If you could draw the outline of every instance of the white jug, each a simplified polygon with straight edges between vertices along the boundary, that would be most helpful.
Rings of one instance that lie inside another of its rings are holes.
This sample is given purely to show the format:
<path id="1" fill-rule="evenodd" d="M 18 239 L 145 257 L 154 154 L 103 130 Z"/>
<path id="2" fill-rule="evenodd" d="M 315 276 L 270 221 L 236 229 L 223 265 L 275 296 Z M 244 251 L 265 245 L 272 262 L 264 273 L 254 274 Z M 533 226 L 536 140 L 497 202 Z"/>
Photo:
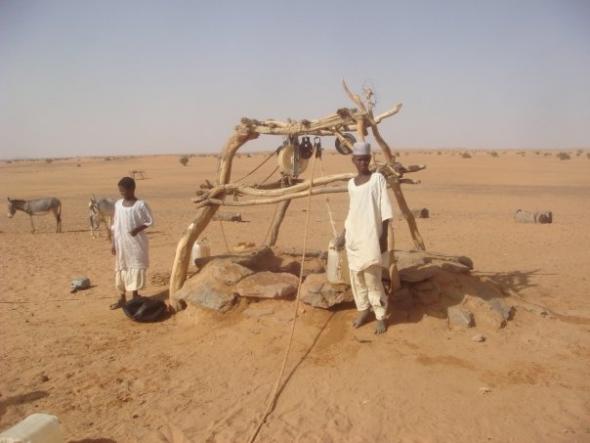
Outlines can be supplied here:
<path id="1" fill-rule="evenodd" d="M 206 238 L 195 242 L 192 248 L 191 255 L 191 263 L 195 264 L 194 263 L 196 259 L 210 256 L 210 247 Z"/>
<path id="2" fill-rule="evenodd" d="M 350 284 L 350 277 L 345 247 L 339 250 L 335 247 L 335 241 L 331 240 L 329 243 L 327 263 L 327 269 L 326 273 L 328 282 L 335 284 Z"/>

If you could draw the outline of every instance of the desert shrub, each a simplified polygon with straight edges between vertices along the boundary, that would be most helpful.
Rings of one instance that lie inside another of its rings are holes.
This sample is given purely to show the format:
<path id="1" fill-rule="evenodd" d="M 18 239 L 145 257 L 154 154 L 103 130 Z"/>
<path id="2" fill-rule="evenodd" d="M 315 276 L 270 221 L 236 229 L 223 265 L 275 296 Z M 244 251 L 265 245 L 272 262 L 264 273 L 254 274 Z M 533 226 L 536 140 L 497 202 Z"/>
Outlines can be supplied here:
<path id="1" fill-rule="evenodd" d="M 46 161 L 45 162 L 49 164 L 53 162 L 53 159 L 49 158 L 48 158 L 44 160 Z"/>
<path id="2" fill-rule="evenodd" d="M 113 159 L 110 157 L 106 157 L 105 156 L 104 161 L 110 161 Z"/>
<path id="3" fill-rule="evenodd" d="M 584 151 L 580 149 L 580 151 L 579 149 L 576 153 L 576 156 L 581 156 L 583 152 Z"/>
<path id="4" fill-rule="evenodd" d="M 535 155 L 539 156 L 540 155 L 540 151 L 535 151 Z"/>
<path id="5" fill-rule="evenodd" d="M 461 155 L 462 159 L 463 158 L 469 159 L 472 158 L 471 154 L 467 152 L 463 152 Z"/>
<path id="6" fill-rule="evenodd" d="M 496 151 L 492 151 L 488 154 L 490 154 L 490 156 L 495 157 L 499 157 L 498 153 Z"/>
<path id="7" fill-rule="evenodd" d="M 590 152 L 588 153 L 586 153 L 587 158 L 590 159 Z"/>
<path id="8" fill-rule="evenodd" d="M 442 153 L 443 152 L 439 151 L 438 150 L 437 155 L 442 155 Z"/>
<path id="9" fill-rule="evenodd" d="M 571 157 L 568 153 L 564 152 L 561 152 L 556 155 L 560 160 L 567 160 L 571 159 Z"/>
<path id="10" fill-rule="evenodd" d="M 184 166 L 186 166 L 187 165 L 189 161 L 189 157 L 185 155 L 179 158 L 179 162 Z"/>

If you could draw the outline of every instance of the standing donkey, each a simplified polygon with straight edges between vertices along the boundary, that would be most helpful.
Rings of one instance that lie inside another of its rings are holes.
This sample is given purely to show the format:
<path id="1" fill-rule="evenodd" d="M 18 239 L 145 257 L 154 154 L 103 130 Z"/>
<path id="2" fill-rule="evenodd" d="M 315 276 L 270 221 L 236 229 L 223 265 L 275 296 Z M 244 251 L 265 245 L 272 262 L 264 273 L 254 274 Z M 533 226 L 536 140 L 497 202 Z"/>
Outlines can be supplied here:
<path id="1" fill-rule="evenodd" d="M 60 200 L 54 197 L 48 197 L 46 198 L 31 200 L 8 199 L 8 218 L 12 218 L 17 210 L 27 213 L 30 217 L 30 221 L 32 230 L 32 233 L 35 233 L 35 227 L 33 221 L 33 215 L 44 215 L 50 212 L 52 212 L 56 220 L 56 233 L 61 233 L 61 212 L 62 206 Z"/>
<path id="2" fill-rule="evenodd" d="M 93 193 L 88 206 L 89 208 L 89 218 L 92 238 L 96 238 L 95 231 L 99 229 L 102 221 L 105 225 L 108 240 L 111 240 L 111 227 L 114 214 L 115 204 L 115 200 L 108 198 L 97 199 Z"/>

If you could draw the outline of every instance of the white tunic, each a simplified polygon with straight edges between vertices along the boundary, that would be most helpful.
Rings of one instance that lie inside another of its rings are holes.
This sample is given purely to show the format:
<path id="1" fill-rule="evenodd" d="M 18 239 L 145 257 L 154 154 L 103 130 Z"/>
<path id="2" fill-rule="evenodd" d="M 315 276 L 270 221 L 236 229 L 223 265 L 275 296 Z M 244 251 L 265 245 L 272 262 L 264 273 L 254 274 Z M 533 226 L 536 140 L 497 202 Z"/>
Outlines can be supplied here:
<path id="1" fill-rule="evenodd" d="M 149 265 L 149 249 L 148 238 L 145 231 L 142 231 L 134 237 L 129 232 L 142 225 L 153 226 L 153 219 L 151 211 L 147 204 L 142 200 L 136 200 L 133 206 L 127 207 L 123 205 L 123 199 L 116 201 L 112 228 L 113 234 L 113 239 L 116 251 L 115 271 L 134 269 L 146 269 Z"/>
<path id="2" fill-rule="evenodd" d="M 345 229 L 346 249 L 350 271 L 362 271 L 375 264 L 382 265 L 382 256 L 379 242 L 382 232 L 382 222 L 393 217 L 393 212 L 388 193 L 386 181 L 381 173 L 373 173 L 367 182 L 358 186 L 354 183 L 354 178 L 348 181 L 348 190 L 350 201 L 349 211 L 345 223 Z"/>

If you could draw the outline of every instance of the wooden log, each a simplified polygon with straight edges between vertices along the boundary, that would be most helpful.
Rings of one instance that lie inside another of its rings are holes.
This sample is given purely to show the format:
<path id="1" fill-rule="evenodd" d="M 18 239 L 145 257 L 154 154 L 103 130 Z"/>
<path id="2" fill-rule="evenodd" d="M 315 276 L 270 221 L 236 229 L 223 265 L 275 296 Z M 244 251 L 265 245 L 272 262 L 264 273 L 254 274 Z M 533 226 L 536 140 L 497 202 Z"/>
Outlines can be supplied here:
<path id="1" fill-rule="evenodd" d="M 424 242 L 420 234 L 414 217 L 412 213 L 409 208 L 401 189 L 400 185 L 396 179 L 390 178 L 388 181 L 392 189 L 397 202 L 400 209 L 405 219 L 408 224 L 414 245 L 419 250 L 426 250 Z"/>
<path id="2" fill-rule="evenodd" d="M 278 203 L 277 210 L 273 219 L 272 224 L 270 230 L 270 237 L 267 246 L 274 247 L 277 241 L 280 228 L 285 216 L 287 210 L 291 202 L 291 199 Z"/>
<path id="3" fill-rule="evenodd" d="M 260 121 L 255 119 L 243 118 L 240 124 L 252 131 L 260 134 L 277 135 L 321 135 L 323 136 L 334 135 L 334 127 L 343 132 L 349 132 L 356 129 L 362 135 L 361 140 L 367 135 L 364 120 L 368 112 L 364 107 L 360 109 L 341 108 L 336 113 L 314 120 L 307 120 L 283 122 L 272 119 Z M 401 108 L 402 104 L 398 104 L 391 109 L 379 115 L 376 120 L 375 124 L 398 113 Z"/>
<path id="4" fill-rule="evenodd" d="M 233 183 L 220 186 L 220 189 L 227 192 L 232 191 L 237 191 L 238 194 L 269 197 L 272 196 L 278 196 L 290 194 L 294 192 L 304 191 L 308 189 L 311 183 L 310 179 L 292 186 L 275 189 L 269 189 L 257 188 Z M 313 180 L 313 186 L 321 186 L 340 181 L 347 181 L 355 176 L 355 173 L 342 173 L 323 177 Z"/>
<path id="5" fill-rule="evenodd" d="M 217 198 L 209 198 L 197 204 L 197 208 L 200 208 L 211 205 L 226 206 L 251 206 L 272 204 L 281 202 L 287 200 L 303 198 L 308 195 L 309 191 L 304 191 L 286 195 L 278 197 L 258 199 L 242 201 L 230 201 Z M 330 187 L 318 189 L 311 189 L 311 195 L 318 195 L 334 193 L 343 193 L 348 191 L 347 186 L 340 186 L 336 187 Z"/>
<path id="6" fill-rule="evenodd" d="M 186 229 L 177 245 L 175 256 L 171 273 L 169 289 L 169 299 L 173 300 L 173 294 L 182 287 L 186 278 L 190 261 L 191 251 L 194 243 L 209 223 L 219 206 L 217 205 L 204 207 L 190 225 Z M 240 147 L 248 141 L 257 138 L 259 134 L 242 127 L 236 130 L 227 142 L 223 150 L 219 161 L 218 170 L 218 185 L 227 183 L 231 176 L 231 172 L 232 162 L 235 154 Z M 223 197 L 223 189 L 212 195 L 218 197 Z M 179 309 L 181 306 L 171 306 L 175 309 Z"/>
<path id="7" fill-rule="evenodd" d="M 371 109 L 364 104 L 358 95 L 353 93 L 348 87 L 345 81 L 343 79 L 342 83 L 344 90 L 351 100 L 362 110 L 364 115 L 362 116 L 363 122 L 363 132 L 364 130 L 364 125 L 367 124 L 371 127 L 372 132 L 375 139 L 381 148 L 387 162 L 392 164 L 395 160 L 395 159 L 390 148 L 382 137 L 379 131 Z M 361 138 L 364 142 L 364 137 Z"/>
<path id="8" fill-rule="evenodd" d="M 398 269 L 397 264 L 394 253 L 395 249 L 395 234 L 393 228 L 393 220 L 390 220 L 388 227 L 388 252 L 390 259 L 389 267 L 390 289 L 390 297 L 393 293 L 401 288 L 401 282 Z"/>

